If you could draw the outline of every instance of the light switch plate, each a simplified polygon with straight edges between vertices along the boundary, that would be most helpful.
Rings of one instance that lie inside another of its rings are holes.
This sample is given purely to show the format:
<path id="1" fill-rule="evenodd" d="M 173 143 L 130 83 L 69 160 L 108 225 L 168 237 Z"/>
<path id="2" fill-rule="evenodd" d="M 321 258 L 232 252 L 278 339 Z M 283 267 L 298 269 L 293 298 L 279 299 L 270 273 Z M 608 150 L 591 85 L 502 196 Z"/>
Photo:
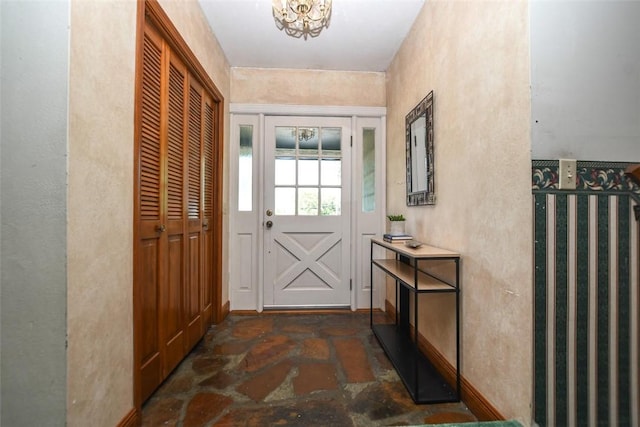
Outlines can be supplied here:
<path id="1" fill-rule="evenodd" d="M 576 189 L 576 163 L 577 163 L 575 159 L 560 159 L 559 162 L 558 176 L 559 182 L 559 189 L 563 190 Z"/>

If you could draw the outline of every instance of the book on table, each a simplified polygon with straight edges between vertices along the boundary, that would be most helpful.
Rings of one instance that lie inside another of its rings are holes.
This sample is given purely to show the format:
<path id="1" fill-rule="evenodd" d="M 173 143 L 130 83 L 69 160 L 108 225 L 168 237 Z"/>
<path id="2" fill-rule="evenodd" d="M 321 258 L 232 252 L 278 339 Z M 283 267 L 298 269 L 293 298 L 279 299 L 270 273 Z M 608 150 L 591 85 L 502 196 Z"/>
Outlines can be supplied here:
<path id="1" fill-rule="evenodd" d="M 383 235 L 383 240 L 389 242 L 398 242 L 412 240 L 413 238 L 412 236 L 404 233 L 394 234 L 396 233 L 387 233 Z"/>

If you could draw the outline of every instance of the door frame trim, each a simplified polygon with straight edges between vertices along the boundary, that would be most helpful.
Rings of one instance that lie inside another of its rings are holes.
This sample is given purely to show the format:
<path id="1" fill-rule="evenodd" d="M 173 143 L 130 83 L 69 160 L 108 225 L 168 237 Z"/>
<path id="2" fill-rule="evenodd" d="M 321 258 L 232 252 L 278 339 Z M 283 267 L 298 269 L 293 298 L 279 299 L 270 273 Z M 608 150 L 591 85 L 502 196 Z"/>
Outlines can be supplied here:
<path id="1" fill-rule="evenodd" d="M 386 107 L 350 106 L 328 106 L 306 105 L 270 104 L 229 103 L 229 112 L 232 114 L 261 114 L 267 116 L 279 115 L 290 116 L 316 116 L 320 117 L 324 116 L 331 117 L 386 117 Z"/>

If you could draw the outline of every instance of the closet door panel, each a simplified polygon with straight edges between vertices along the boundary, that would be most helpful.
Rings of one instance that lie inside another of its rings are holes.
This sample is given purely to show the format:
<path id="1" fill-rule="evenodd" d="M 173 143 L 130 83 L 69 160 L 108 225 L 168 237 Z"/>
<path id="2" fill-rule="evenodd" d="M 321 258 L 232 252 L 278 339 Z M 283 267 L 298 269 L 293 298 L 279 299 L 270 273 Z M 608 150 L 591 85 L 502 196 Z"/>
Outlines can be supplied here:
<path id="1" fill-rule="evenodd" d="M 179 59 L 167 52 L 168 61 L 167 66 L 168 81 L 167 90 L 166 175 L 166 231 L 168 242 L 167 250 L 168 276 L 161 291 L 163 305 L 160 321 L 163 327 L 163 340 L 166 350 L 163 372 L 166 377 L 186 354 L 186 337 L 184 321 L 184 290 L 186 279 L 185 263 L 187 254 L 184 235 L 185 209 L 185 161 L 184 150 L 185 140 L 187 69 Z"/>
<path id="2" fill-rule="evenodd" d="M 164 276 L 162 265 L 163 246 L 159 230 L 161 226 L 161 172 L 162 168 L 161 135 L 161 99 L 162 41 L 154 32 L 145 33 L 143 48 L 142 97 L 141 122 L 138 149 L 138 186 L 139 244 L 137 278 L 138 285 L 136 290 L 141 308 L 138 313 L 141 332 L 141 342 L 136 363 L 140 370 L 142 395 L 144 399 L 162 382 L 162 358 L 158 320 L 160 313 L 159 288 Z"/>
<path id="3" fill-rule="evenodd" d="M 199 287 L 201 262 L 200 239 L 199 233 L 195 233 L 189 236 L 189 272 L 190 284 L 187 303 L 188 317 L 189 320 L 188 325 L 189 348 L 195 345 L 202 336 L 203 329 L 201 312 L 200 307 L 200 296 Z"/>
<path id="4" fill-rule="evenodd" d="M 158 327 L 158 261 L 159 252 L 157 239 L 146 239 L 141 242 L 140 249 L 141 257 L 141 276 L 139 282 L 140 301 L 144 309 L 141 313 L 140 325 L 143 331 L 141 343 L 140 358 L 138 365 L 141 372 L 141 384 L 143 400 L 148 397 L 162 381 L 160 349 L 158 337 L 159 332 Z"/>
<path id="5" fill-rule="evenodd" d="M 185 354 L 185 341 L 183 307 L 184 259 L 184 242 L 181 234 L 177 234 L 169 237 L 168 248 L 169 255 L 168 270 L 168 278 L 166 286 L 161 293 L 163 301 L 163 314 L 161 321 L 166 331 L 164 338 L 165 348 L 165 353 L 163 375 L 167 376 L 177 365 L 181 361 Z"/>
<path id="6" fill-rule="evenodd" d="M 193 79 L 189 81 L 189 116 L 187 145 L 188 165 L 188 188 L 187 192 L 188 208 L 188 218 L 187 225 L 188 229 L 189 251 L 188 255 L 189 268 L 187 292 L 187 304 L 188 343 L 189 349 L 203 336 L 204 328 L 200 304 L 202 269 L 201 235 L 202 230 L 201 207 L 201 195 L 202 181 L 201 166 L 202 158 L 201 154 L 202 138 L 202 112 L 203 90 Z"/>

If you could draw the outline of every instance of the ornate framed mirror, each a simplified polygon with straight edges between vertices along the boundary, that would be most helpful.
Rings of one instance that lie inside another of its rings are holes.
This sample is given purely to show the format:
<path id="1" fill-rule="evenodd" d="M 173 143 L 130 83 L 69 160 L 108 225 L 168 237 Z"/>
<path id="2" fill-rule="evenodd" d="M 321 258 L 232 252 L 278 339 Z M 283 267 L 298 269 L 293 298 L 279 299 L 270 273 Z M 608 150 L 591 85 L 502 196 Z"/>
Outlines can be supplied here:
<path id="1" fill-rule="evenodd" d="M 407 175 L 406 182 L 407 206 L 428 205 L 435 205 L 434 176 L 434 140 L 433 117 L 433 90 L 406 116 L 406 167 Z"/>

